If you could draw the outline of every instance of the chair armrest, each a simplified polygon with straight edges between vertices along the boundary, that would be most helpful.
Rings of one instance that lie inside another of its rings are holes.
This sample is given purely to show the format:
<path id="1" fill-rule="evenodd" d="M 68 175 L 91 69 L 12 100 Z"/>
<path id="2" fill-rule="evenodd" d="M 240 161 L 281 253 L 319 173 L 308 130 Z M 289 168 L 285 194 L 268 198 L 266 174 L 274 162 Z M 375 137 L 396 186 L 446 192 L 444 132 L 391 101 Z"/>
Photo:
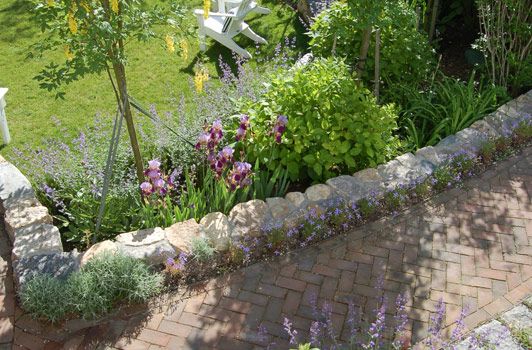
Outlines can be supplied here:
<path id="1" fill-rule="evenodd" d="M 237 16 L 238 15 L 228 13 L 224 13 L 212 12 L 209 11 L 208 15 L 214 17 L 231 17 L 236 18 Z M 197 17 L 198 16 L 203 16 L 204 14 L 204 10 L 200 9 L 195 9 L 194 11 Z"/>

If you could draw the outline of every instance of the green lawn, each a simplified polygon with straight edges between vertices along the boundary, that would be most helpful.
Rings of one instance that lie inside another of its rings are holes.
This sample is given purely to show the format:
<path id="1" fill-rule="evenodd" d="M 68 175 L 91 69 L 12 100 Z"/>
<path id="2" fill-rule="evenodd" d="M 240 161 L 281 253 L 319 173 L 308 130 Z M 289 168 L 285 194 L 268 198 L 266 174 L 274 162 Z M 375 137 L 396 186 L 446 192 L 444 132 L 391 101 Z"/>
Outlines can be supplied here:
<path id="1" fill-rule="evenodd" d="M 64 51 L 50 52 L 41 58 L 25 59 L 29 46 L 43 37 L 31 14 L 32 3 L 25 0 L 1 0 L 0 6 L 0 86 L 9 88 L 6 98 L 7 105 L 6 112 L 12 140 L 8 146 L 0 147 L 0 152 L 5 156 L 12 156 L 12 146 L 20 148 L 26 143 L 32 146 L 41 146 L 43 138 L 58 136 L 60 130 L 54 126 L 51 117 L 55 117 L 70 131 L 74 131 L 92 122 L 94 115 L 99 112 L 106 114 L 114 112 L 116 105 L 110 84 L 106 75 L 92 75 L 64 87 L 65 100 L 55 100 L 55 93 L 40 89 L 37 81 L 32 78 L 47 64 L 52 60 L 58 62 L 65 59 Z M 190 40 L 189 56 L 186 62 L 181 58 L 163 49 L 164 41 L 156 40 L 146 43 L 131 42 L 127 48 L 130 65 L 127 69 L 128 89 L 131 95 L 145 105 L 155 104 L 163 112 L 169 100 L 169 87 L 178 94 L 184 93 L 186 97 L 190 97 L 189 77 L 193 76 L 192 68 L 198 57 L 199 51 L 199 42 L 195 37 Z M 276 0 L 262 0 L 261 4 L 273 10 L 269 15 L 251 14 L 246 20 L 257 33 L 267 39 L 269 44 L 261 48 L 262 52 L 271 55 L 279 42 L 284 42 L 284 38 L 297 36 L 298 48 L 305 48 L 304 30 L 298 19 L 298 15 L 289 7 Z M 219 54 L 227 62 L 231 61 L 231 51 L 209 39 L 206 54 L 210 62 L 208 66 L 211 76 L 216 78 L 219 73 L 217 65 Z M 201 8 L 201 0 L 191 0 L 190 5 L 190 25 L 196 27 L 195 19 L 192 12 L 192 8 Z M 254 43 L 244 37 L 236 41 L 254 53 Z M 146 0 L 147 5 L 158 3 L 166 6 L 167 0 Z M 165 33 L 165 28 L 157 28 L 161 33 Z"/>

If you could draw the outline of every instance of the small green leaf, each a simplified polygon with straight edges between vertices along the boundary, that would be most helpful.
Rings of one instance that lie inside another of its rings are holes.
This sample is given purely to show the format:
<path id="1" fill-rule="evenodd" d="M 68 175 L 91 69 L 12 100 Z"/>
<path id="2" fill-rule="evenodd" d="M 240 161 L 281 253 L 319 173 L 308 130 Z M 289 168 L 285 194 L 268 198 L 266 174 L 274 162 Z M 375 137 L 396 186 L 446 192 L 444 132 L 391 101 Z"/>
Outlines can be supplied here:
<path id="1" fill-rule="evenodd" d="M 317 162 L 315 162 L 313 166 L 314 171 L 315 171 L 318 176 L 321 176 L 322 172 L 322 167 L 321 163 Z"/>
<path id="2" fill-rule="evenodd" d="M 315 156 L 311 154 L 309 154 L 304 157 L 303 156 L 303 160 L 307 163 L 311 164 L 315 162 L 316 160 Z"/>

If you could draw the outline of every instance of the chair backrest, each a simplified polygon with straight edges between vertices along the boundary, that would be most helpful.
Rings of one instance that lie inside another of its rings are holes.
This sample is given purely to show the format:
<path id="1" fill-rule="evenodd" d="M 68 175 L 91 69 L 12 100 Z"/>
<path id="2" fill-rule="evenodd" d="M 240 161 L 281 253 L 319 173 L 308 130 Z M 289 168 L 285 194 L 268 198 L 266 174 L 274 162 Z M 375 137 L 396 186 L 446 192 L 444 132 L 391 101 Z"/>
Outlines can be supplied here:
<path id="1" fill-rule="evenodd" d="M 237 8 L 233 9 L 232 9 L 228 12 L 240 17 L 241 15 L 247 13 L 245 12 L 249 12 L 249 9 L 252 4 L 252 0 L 242 0 L 242 1 Z M 226 17 L 224 21 L 222 29 L 222 33 L 227 33 L 231 27 L 231 26 L 234 22 L 238 22 L 240 21 L 232 17 Z"/>

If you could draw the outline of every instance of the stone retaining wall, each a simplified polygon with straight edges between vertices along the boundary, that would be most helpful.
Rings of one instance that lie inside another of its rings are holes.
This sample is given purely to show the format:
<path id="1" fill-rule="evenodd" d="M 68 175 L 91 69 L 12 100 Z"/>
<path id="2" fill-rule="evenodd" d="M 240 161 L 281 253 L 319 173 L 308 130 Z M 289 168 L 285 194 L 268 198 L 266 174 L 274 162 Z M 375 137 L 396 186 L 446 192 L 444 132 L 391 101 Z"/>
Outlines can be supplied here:
<path id="1" fill-rule="evenodd" d="M 48 273 L 59 278 L 65 278 L 102 250 L 121 251 L 138 258 L 144 258 L 151 263 L 161 263 L 167 257 L 188 249 L 194 237 L 208 237 L 219 251 L 227 249 L 231 240 L 241 235 L 258 235 L 264 225 L 272 221 L 283 223 L 287 227 L 293 227 L 313 208 L 320 209 L 325 201 L 339 197 L 350 203 L 372 194 L 380 195 L 400 184 L 406 184 L 413 180 L 431 174 L 438 164 L 450 155 L 462 150 L 476 150 L 485 139 L 505 135 L 519 119 L 532 113 L 532 90 L 502 106 L 482 120 L 475 122 L 472 126 L 446 138 L 433 147 L 424 147 L 414 154 L 407 153 L 375 168 L 366 169 L 351 175 L 344 175 L 327 180 L 325 184 L 312 185 L 303 192 L 289 192 L 285 197 L 269 198 L 265 201 L 253 200 L 236 205 L 227 216 L 219 212 L 207 214 L 199 223 L 192 219 L 164 228 L 153 228 L 124 233 L 117 236 L 114 242 L 109 240 L 96 244 L 84 253 L 63 251 L 59 231 L 52 223 L 48 210 L 39 203 L 29 182 L 20 171 L 4 159 L 0 158 L 0 188 L 1 210 L 5 217 L 6 229 L 13 243 L 12 255 L 15 281 L 19 284 L 24 282 L 32 272 Z"/>

